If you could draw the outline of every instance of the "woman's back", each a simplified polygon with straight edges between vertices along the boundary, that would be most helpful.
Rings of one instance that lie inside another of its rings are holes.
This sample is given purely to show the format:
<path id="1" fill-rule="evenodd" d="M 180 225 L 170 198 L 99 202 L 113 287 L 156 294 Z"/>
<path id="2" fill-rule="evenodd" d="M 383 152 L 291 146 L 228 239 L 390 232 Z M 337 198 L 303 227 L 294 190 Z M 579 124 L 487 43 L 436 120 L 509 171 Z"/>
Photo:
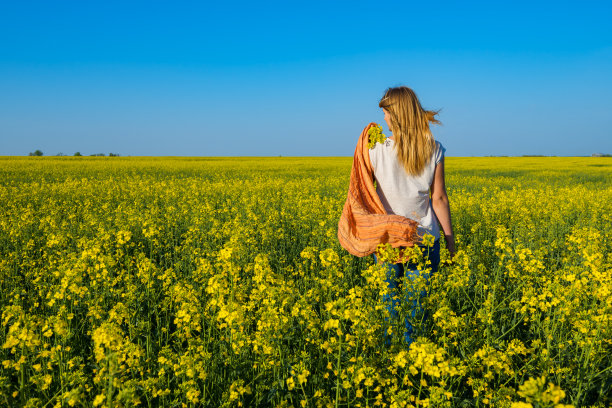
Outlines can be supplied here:
<path id="1" fill-rule="evenodd" d="M 377 185 L 377 193 L 388 214 L 397 214 L 414 220 L 419 223 L 419 234 L 429 233 L 437 239 L 441 236 L 436 216 L 432 208 L 429 192 L 433 181 L 436 166 L 443 158 L 445 149 L 439 142 L 435 142 L 434 152 L 421 173 L 417 176 L 409 175 L 398 159 L 394 140 L 387 138 L 384 143 L 378 143 L 368 151 Z"/>

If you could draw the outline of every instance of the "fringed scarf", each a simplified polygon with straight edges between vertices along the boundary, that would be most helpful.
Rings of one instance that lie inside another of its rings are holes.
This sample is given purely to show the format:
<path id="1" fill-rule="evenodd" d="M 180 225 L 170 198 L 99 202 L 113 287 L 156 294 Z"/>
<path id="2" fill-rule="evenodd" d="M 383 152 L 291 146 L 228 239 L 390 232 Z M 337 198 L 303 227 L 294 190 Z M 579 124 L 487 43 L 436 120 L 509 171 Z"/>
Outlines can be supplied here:
<path id="1" fill-rule="evenodd" d="M 388 215 L 375 189 L 372 165 L 370 161 L 368 143 L 369 139 L 368 130 L 377 123 L 370 123 L 363 129 L 355 150 L 347 197 L 338 226 L 338 238 L 342 246 L 350 253 L 355 256 L 362 257 L 376 252 L 378 244 L 389 243 L 393 248 L 404 247 L 410 247 L 422 240 L 417 233 L 418 222 L 399 215 Z M 403 258 L 402 253 L 399 258 Z"/>

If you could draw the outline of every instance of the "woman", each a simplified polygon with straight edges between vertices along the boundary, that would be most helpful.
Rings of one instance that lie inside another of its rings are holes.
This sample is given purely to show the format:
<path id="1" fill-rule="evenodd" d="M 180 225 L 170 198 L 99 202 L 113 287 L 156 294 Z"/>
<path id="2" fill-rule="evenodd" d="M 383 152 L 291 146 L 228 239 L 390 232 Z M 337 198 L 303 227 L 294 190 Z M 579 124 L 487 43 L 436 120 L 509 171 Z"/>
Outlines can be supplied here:
<path id="1" fill-rule="evenodd" d="M 444 149 L 441 144 L 435 141 L 429 128 L 429 123 L 440 123 L 435 118 L 437 112 L 427 111 L 422 108 L 415 93 L 409 87 L 388 88 L 379 103 L 393 136 L 380 143 L 373 144 L 373 140 L 379 140 L 380 130 L 376 123 L 370 123 L 363 129 L 355 150 L 347 197 L 338 225 L 338 239 L 341 246 L 354 256 L 362 257 L 374 254 L 378 251 L 380 244 L 389 244 L 392 248 L 421 247 L 430 262 L 431 271 L 437 271 L 439 260 L 440 223 L 445 234 L 447 248 L 453 257 L 455 249 L 449 206 L 444 180 Z M 421 274 L 416 264 L 387 263 L 388 274 L 387 281 L 392 293 L 401 289 L 400 299 L 411 302 L 411 316 L 415 317 L 425 292 L 412 290 L 412 279 Z M 411 344 L 413 327 L 407 318 L 405 338 L 407 343 Z M 396 295 L 388 299 L 391 314 L 396 315 Z M 426 247 L 423 237 L 427 234 L 434 239 L 432 248 Z M 405 274 L 407 278 L 402 288 L 397 283 Z M 406 251 L 400 251 L 400 259 L 405 259 Z M 430 273 L 422 273 L 426 280 Z"/>
<path id="2" fill-rule="evenodd" d="M 377 187 L 376 191 L 387 213 L 400 215 L 418 222 L 418 235 L 423 236 L 427 234 L 434 236 L 433 247 L 419 245 L 431 263 L 431 273 L 436 272 L 439 264 L 440 233 L 439 222 L 444 232 L 447 247 L 452 257 L 456 251 L 448 199 L 445 186 L 444 173 L 444 154 L 445 150 L 439 142 L 435 141 L 429 127 L 430 123 L 441 123 L 435 119 L 436 112 L 424 110 L 413 90 L 404 86 L 387 89 L 378 106 L 383 109 L 385 120 L 392 134 L 384 143 L 378 143 L 368 151 Z M 388 305 L 391 314 L 397 316 L 396 305 L 402 300 L 412 303 L 411 314 L 406 320 L 405 340 L 409 345 L 413 340 L 413 328 L 411 323 L 420 309 L 420 299 L 426 295 L 426 291 L 415 291 L 409 282 L 420 274 L 427 279 L 430 275 L 418 270 L 417 265 L 413 263 L 395 264 L 387 263 L 387 280 L 391 293 Z M 401 277 L 405 277 L 403 285 L 398 285 Z"/>

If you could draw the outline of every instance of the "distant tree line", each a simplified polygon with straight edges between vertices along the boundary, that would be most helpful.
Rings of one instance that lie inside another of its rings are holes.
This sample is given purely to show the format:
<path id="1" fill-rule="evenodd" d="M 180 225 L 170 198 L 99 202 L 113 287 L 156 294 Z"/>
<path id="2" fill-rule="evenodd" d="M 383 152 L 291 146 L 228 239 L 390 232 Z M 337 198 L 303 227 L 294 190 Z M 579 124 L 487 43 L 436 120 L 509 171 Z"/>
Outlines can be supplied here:
<path id="1" fill-rule="evenodd" d="M 29 156 L 42 156 L 44 155 L 42 151 L 37 149 L 33 152 L 29 152 Z M 110 157 L 118 157 L 121 155 L 120 154 L 111 152 L 107 155 Z M 90 156 L 107 156 L 103 153 L 97 153 L 95 154 L 90 154 Z M 73 156 L 83 156 L 79 151 L 75 152 Z M 60 152 L 55 155 L 57 156 L 66 156 L 64 153 Z"/>

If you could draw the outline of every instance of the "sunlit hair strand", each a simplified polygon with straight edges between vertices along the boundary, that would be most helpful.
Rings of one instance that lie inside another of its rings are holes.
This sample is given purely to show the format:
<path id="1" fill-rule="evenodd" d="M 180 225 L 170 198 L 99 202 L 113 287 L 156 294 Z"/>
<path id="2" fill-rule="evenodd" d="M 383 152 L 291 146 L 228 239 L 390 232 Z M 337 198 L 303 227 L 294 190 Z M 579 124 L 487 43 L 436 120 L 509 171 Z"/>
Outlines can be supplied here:
<path id="1" fill-rule="evenodd" d="M 390 120 L 390 129 L 393 134 L 398 158 L 409 175 L 418 175 L 422 173 L 427 163 L 431 159 L 435 146 L 435 142 L 429 126 L 430 123 L 441 124 L 435 117 L 440 111 L 430 111 L 423 109 L 414 91 L 406 86 L 387 88 L 379 103 L 379 107 L 389 112 Z"/>

